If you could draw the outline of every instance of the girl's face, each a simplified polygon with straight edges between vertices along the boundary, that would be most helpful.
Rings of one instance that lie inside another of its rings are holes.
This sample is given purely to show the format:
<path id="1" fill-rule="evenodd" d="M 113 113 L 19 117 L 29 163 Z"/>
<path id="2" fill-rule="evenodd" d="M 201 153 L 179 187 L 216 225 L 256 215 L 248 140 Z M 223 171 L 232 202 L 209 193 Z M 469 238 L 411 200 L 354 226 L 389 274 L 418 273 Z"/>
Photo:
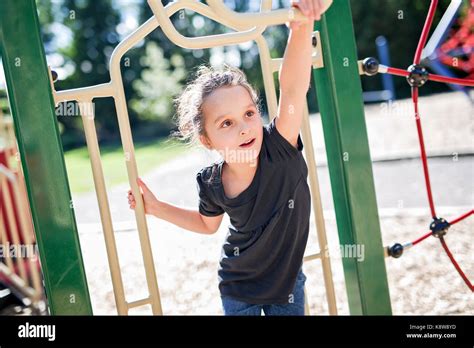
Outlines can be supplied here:
<path id="1" fill-rule="evenodd" d="M 210 94 L 205 100 L 202 106 L 202 112 L 204 116 L 204 125 L 207 137 L 201 135 L 200 140 L 207 148 L 217 150 L 227 163 L 256 163 L 259 154 L 263 139 L 263 126 L 261 117 L 249 93 L 245 87 L 239 85 L 219 88 Z"/>

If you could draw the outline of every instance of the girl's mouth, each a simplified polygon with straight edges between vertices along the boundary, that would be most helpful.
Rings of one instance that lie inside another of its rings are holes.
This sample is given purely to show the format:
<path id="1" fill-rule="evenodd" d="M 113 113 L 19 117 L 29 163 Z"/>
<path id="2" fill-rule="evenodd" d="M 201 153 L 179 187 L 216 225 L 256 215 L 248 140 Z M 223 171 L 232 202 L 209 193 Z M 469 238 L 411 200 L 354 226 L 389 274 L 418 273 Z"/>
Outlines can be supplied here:
<path id="1" fill-rule="evenodd" d="M 252 139 L 240 145 L 240 147 L 245 148 L 251 147 L 254 143 L 255 142 L 255 138 Z"/>

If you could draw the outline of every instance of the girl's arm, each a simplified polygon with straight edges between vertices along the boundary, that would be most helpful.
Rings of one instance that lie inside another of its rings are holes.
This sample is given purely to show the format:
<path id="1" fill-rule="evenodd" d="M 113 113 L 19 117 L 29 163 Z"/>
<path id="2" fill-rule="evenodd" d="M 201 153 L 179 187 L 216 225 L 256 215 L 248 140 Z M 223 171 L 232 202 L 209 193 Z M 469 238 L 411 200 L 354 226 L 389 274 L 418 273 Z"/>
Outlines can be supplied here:
<path id="1" fill-rule="evenodd" d="M 292 1 L 292 6 L 299 8 L 304 15 L 310 18 L 307 22 L 291 22 L 290 27 L 290 32 L 281 67 L 279 74 L 280 88 L 280 98 L 276 126 L 280 134 L 289 142 L 296 147 L 298 137 L 301 127 L 307 92 L 309 88 L 312 68 L 312 34 L 314 23 L 314 19 L 319 20 L 321 13 L 321 8 L 319 0 L 301 0 L 300 2 Z"/>
<path id="2" fill-rule="evenodd" d="M 158 200 L 144 182 L 140 179 L 137 180 L 138 184 L 142 192 L 142 196 L 145 210 L 145 213 L 167 221 L 176 225 L 177 226 L 190 231 L 203 234 L 212 234 L 217 232 L 223 218 L 224 214 L 214 217 L 208 217 L 200 214 L 199 211 L 182 208 Z M 136 205 L 136 201 L 131 190 L 128 191 L 128 201 L 131 209 L 135 209 Z"/>
<path id="3" fill-rule="evenodd" d="M 151 214 L 158 218 L 165 220 L 187 230 L 198 233 L 205 234 L 212 234 L 217 232 L 223 218 L 224 214 L 214 217 L 208 217 L 201 214 L 196 210 L 182 208 L 157 200 L 157 203 L 152 210 Z"/>

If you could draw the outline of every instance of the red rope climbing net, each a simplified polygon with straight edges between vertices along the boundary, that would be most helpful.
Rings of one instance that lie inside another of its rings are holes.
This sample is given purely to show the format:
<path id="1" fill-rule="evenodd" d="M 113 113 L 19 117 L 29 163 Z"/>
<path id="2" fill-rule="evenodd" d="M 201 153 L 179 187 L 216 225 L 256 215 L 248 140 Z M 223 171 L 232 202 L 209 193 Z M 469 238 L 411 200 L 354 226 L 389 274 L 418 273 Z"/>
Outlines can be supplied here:
<path id="1" fill-rule="evenodd" d="M 468 74 L 467 79 L 474 79 L 474 4 L 474 0 L 471 0 L 471 5 L 465 18 L 459 28 L 446 42 L 441 45 L 437 51 L 438 59 L 445 65 L 451 66 Z"/>
<path id="2" fill-rule="evenodd" d="M 428 73 L 424 67 L 420 65 L 422 52 L 427 40 L 429 32 L 431 28 L 438 4 L 438 0 L 431 0 L 430 7 L 415 54 L 412 65 L 406 70 L 399 69 L 391 67 L 380 67 L 379 72 L 406 77 L 411 87 L 411 93 L 414 109 L 424 174 L 425 182 L 431 214 L 433 220 L 430 226 L 430 232 L 404 246 L 408 247 L 416 245 L 430 236 L 435 236 L 439 239 L 443 248 L 457 271 L 471 291 L 474 291 L 474 287 L 459 265 L 450 251 L 444 238 L 450 226 L 460 222 L 474 213 L 474 209 L 450 221 L 437 217 L 434 201 L 433 200 L 427 160 L 418 105 L 419 88 L 425 84 L 428 80 L 456 84 L 474 87 L 474 79 L 469 77 L 464 79 L 447 77 Z M 474 41 L 474 35 L 469 27 L 469 42 Z M 404 248 L 398 243 L 400 253 L 396 257 L 400 256 Z M 472 7 L 468 15 L 473 16 Z M 471 7 L 473 6 L 474 0 L 471 0 Z"/>

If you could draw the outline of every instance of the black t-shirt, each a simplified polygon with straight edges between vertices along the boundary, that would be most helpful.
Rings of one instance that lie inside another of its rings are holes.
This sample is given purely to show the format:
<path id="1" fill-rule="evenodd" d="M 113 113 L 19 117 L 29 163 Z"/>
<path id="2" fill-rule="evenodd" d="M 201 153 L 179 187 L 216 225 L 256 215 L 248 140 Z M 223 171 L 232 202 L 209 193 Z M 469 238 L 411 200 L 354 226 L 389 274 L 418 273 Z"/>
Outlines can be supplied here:
<path id="1" fill-rule="evenodd" d="M 310 191 L 307 182 L 308 169 L 302 154 L 303 143 L 298 135 L 298 149 L 291 145 L 277 130 L 274 117 L 273 121 L 263 127 L 263 143 L 259 154 L 257 170 L 250 186 L 235 198 L 228 198 L 225 194 L 221 179 L 223 161 L 204 168 L 196 176 L 199 193 L 199 212 L 206 216 L 218 216 L 225 212 L 229 215 L 231 224 L 223 247 L 218 274 L 221 296 L 227 296 L 252 304 L 287 304 L 296 281 L 297 274 L 301 267 L 308 236 L 311 205 Z"/>

